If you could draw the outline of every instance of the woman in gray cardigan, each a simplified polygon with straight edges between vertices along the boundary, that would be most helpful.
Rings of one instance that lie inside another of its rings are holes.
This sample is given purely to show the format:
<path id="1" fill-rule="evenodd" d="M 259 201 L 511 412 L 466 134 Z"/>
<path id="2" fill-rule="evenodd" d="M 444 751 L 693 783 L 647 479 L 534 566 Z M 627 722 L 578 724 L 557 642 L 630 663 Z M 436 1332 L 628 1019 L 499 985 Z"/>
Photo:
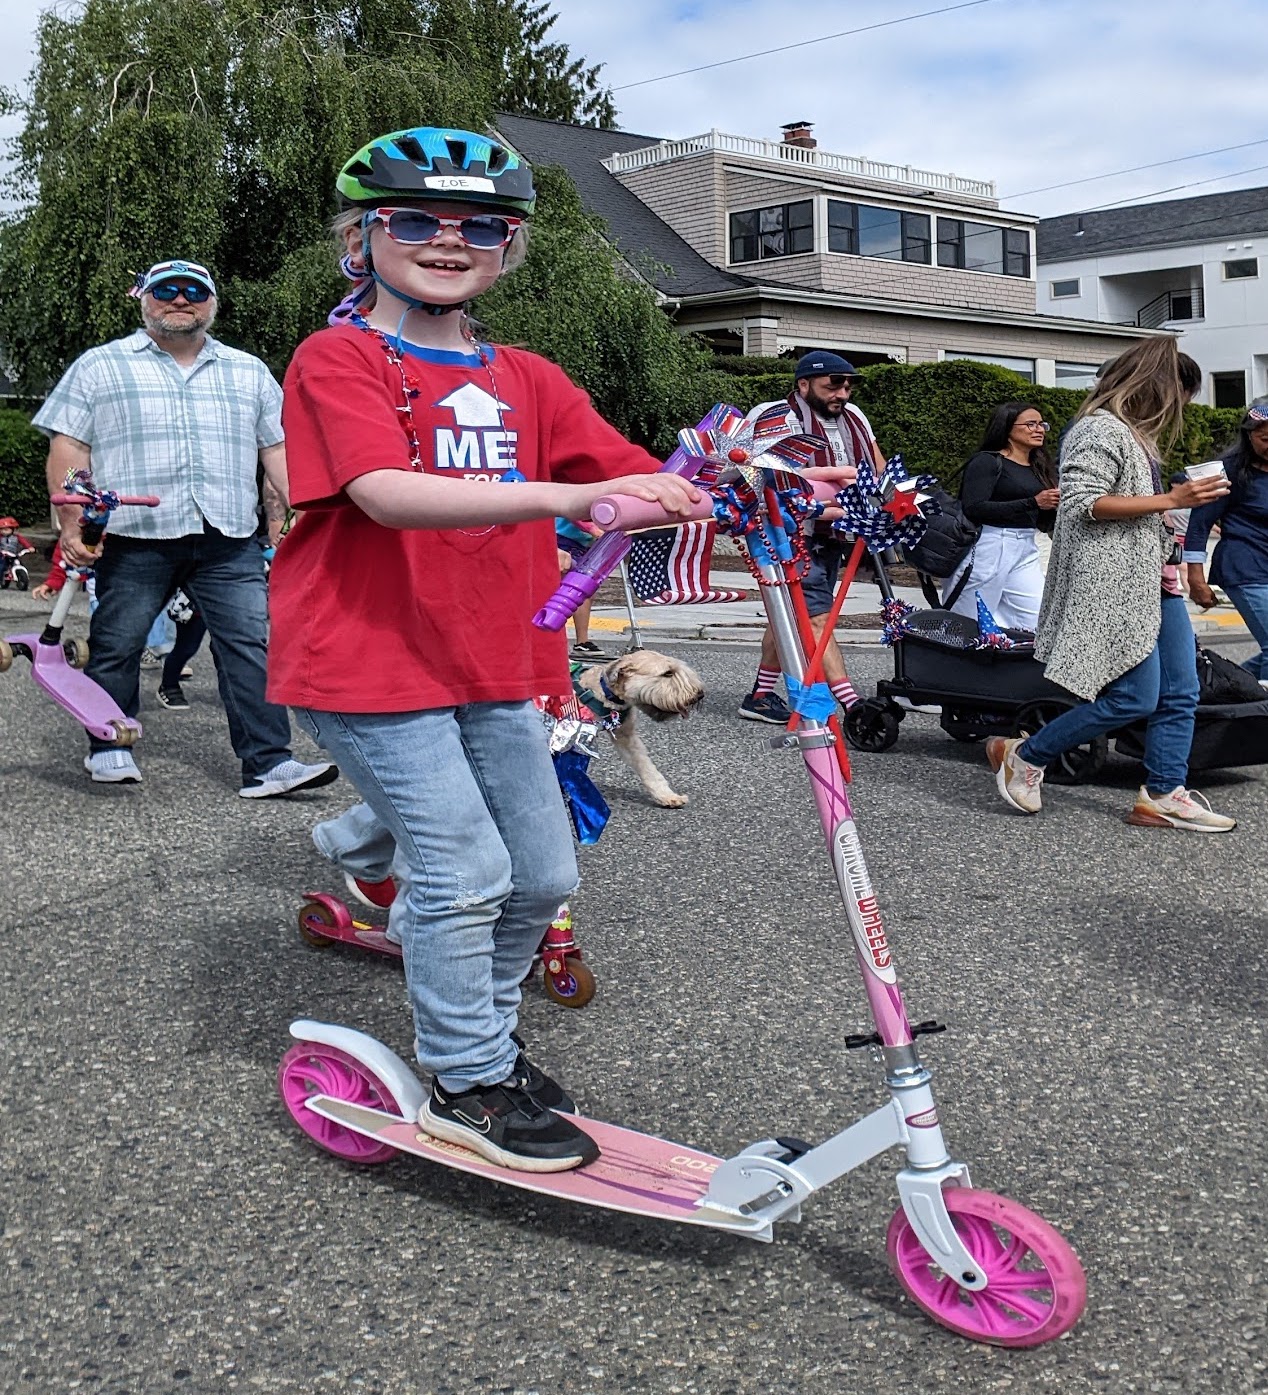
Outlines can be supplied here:
<path id="1" fill-rule="evenodd" d="M 1198 694 L 1193 631 L 1179 583 L 1175 541 L 1164 517 L 1168 510 L 1195 507 L 1228 492 L 1225 476 L 1181 483 L 1164 493 L 1161 480 L 1161 447 L 1179 431 L 1184 407 L 1201 385 L 1201 369 L 1168 338 L 1145 340 L 1106 366 L 1063 441 L 1060 465 L 1060 498 L 1035 647 L 1050 679 L 1086 700 L 1029 737 L 989 739 L 986 750 L 1003 799 L 1027 815 L 1040 812 L 1043 769 L 1066 751 L 1142 718 L 1148 719 L 1145 753 L 1146 779 L 1126 820 L 1132 824 L 1210 832 L 1230 831 L 1236 820 L 1215 813 L 1185 789 Z"/>

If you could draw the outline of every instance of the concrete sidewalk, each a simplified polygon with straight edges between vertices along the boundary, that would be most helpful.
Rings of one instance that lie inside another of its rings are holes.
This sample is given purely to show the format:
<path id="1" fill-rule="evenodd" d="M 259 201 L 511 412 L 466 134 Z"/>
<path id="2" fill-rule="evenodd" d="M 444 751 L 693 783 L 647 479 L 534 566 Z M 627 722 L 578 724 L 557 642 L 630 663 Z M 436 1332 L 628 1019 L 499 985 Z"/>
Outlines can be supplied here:
<path id="1" fill-rule="evenodd" d="M 644 641 L 703 640 L 737 643 L 758 643 L 765 627 L 765 616 L 754 581 L 747 573 L 725 570 L 711 572 L 709 586 L 716 589 L 748 589 L 751 598 L 739 602 L 669 606 L 637 605 L 635 615 Z M 841 645 L 876 645 L 882 641 L 879 619 L 880 597 L 873 581 L 860 582 L 846 598 L 836 636 Z M 1204 644 L 1241 640 L 1251 637 L 1240 616 L 1231 605 L 1222 605 L 1207 613 L 1190 604 L 1190 613 L 1196 637 Z M 630 633 L 630 621 L 624 606 L 601 606 L 593 609 L 590 625 L 598 642 L 628 643 Z M 918 587 L 895 587 L 896 596 L 917 608 L 927 608 L 927 602 Z M 867 616 L 876 618 L 874 626 L 866 623 Z"/>

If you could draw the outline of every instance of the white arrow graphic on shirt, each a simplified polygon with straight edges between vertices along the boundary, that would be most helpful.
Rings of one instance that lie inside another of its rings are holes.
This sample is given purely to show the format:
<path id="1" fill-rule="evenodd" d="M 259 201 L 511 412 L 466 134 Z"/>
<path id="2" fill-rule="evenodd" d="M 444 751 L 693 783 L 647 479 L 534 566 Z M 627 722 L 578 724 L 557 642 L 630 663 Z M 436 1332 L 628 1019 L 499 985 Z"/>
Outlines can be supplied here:
<path id="1" fill-rule="evenodd" d="M 457 427 L 485 427 L 501 425 L 500 411 L 512 410 L 509 406 L 474 384 L 467 383 L 436 403 L 436 407 L 452 409 Z"/>

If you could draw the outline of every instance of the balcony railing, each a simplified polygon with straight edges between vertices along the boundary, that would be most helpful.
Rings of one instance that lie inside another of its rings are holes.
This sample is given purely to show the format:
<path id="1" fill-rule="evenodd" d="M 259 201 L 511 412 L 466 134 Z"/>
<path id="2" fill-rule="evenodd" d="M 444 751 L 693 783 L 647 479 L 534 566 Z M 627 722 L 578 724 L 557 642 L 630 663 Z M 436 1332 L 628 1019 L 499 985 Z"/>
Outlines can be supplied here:
<path id="1" fill-rule="evenodd" d="M 1186 289 L 1167 291 L 1154 298 L 1137 312 L 1136 325 L 1142 328 L 1156 328 L 1167 322 L 1200 319 L 1204 317 L 1204 296 L 1201 286 Z"/>
<path id="2" fill-rule="evenodd" d="M 663 141 L 658 144 L 612 155 L 601 163 L 614 175 L 651 167 L 709 151 L 739 155 L 770 162 L 913 187 L 994 200 L 997 196 L 995 183 L 888 163 L 775 141 L 728 134 L 715 130 L 698 136 Z"/>

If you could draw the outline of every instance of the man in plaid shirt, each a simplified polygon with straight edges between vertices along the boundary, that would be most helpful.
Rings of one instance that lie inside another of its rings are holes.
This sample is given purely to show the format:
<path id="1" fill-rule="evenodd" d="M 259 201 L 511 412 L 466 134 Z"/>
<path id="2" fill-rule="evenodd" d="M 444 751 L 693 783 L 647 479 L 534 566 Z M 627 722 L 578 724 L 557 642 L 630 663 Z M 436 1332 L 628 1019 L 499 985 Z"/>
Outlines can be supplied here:
<path id="1" fill-rule="evenodd" d="M 267 601 L 263 553 L 257 541 L 257 462 L 263 466 L 270 513 L 286 507 L 286 475 L 279 386 L 261 360 L 220 343 L 208 334 L 216 312 L 216 286 L 207 268 L 192 262 L 167 260 L 136 279 L 144 326 L 128 337 L 91 349 L 73 362 L 33 420 L 51 439 L 47 470 L 50 493 L 59 492 L 71 471 L 88 470 L 99 488 L 161 497 L 157 509 L 123 509 L 113 517 L 103 547 L 87 549 L 80 538 L 78 506 L 59 508 L 62 553 L 69 564 L 95 566 L 98 605 L 91 619 L 88 675 L 112 696 L 125 715 L 137 715 L 141 656 L 150 626 L 178 586 L 191 597 L 207 625 L 233 746 L 242 764 L 242 798 L 264 798 L 330 783 L 339 773 L 332 763 L 305 765 L 292 758 L 289 714 L 266 700 Z M 94 782 L 140 782 L 141 776 L 130 751 L 92 737 L 85 766 Z"/>

